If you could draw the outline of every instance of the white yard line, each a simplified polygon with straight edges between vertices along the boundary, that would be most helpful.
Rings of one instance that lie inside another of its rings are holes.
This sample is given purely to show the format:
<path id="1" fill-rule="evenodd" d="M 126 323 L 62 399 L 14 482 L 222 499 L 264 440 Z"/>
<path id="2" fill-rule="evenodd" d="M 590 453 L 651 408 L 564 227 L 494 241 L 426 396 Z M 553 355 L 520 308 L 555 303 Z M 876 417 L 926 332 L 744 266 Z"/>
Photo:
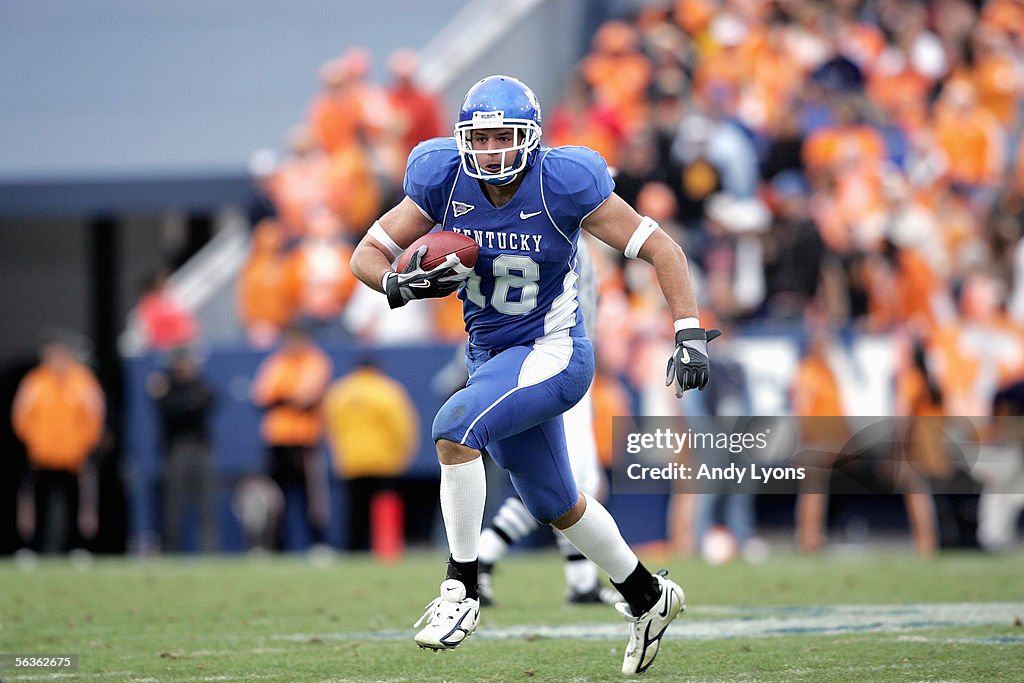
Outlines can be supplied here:
<path id="1" fill-rule="evenodd" d="M 1010 625 L 1018 618 L 1024 618 L 1024 602 L 994 602 L 990 603 L 923 603 L 903 605 L 840 605 L 785 607 L 697 607 L 687 612 L 693 619 L 683 619 L 665 634 L 668 640 L 710 640 L 800 635 L 826 635 L 883 632 L 894 632 L 947 627 Z M 473 637 L 480 640 L 495 640 L 535 638 L 617 640 L 626 634 L 626 623 L 586 623 L 557 626 L 531 625 L 496 627 L 482 626 Z M 403 640 L 412 636 L 405 628 L 378 631 L 277 634 L 269 637 L 273 640 L 303 642 L 315 638 L 338 641 L 363 640 Z M 1019 644 L 1024 638 L 1005 637 L 970 640 L 971 644 L 988 645 Z"/>

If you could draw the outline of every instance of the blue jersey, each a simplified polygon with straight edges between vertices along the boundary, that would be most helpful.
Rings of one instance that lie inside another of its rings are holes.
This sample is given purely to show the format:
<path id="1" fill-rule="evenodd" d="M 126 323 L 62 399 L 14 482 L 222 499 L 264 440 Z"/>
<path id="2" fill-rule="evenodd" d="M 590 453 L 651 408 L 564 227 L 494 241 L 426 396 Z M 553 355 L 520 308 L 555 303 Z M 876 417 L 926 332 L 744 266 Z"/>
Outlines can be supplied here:
<path id="1" fill-rule="evenodd" d="M 409 156 L 404 186 L 405 194 L 442 229 L 471 236 L 481 248 L 473 273 L 459 289 L 458 297 L 463 300 L 463 313 L 471 343 L 482 348 L 499 350 L 526 343 L 553 333 L 583 334 L 583 317 L 579 311 L 578 290 L 577 243 L 581 222 L 613 192 L 613 182 L 602 156 L 584 147 L 541 147 L 512 199 L 499 209 L 491 204 L 477 180 L 463 173 L 454 138 L 437 138 L 418 145 Z"/>

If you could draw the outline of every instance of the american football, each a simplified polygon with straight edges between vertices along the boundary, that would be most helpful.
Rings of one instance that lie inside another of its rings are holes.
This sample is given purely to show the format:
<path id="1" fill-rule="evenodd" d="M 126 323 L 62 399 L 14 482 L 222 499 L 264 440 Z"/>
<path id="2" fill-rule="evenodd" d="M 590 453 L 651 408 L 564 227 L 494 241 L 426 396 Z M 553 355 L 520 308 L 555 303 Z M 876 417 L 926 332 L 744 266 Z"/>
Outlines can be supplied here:
<path id="1" fill-rule="evenodd" d="M 478 244 L 470 237 L 457 233 L 446 231 L 430 232 L 415 241 L 403 252 L 396 265 L 396 272 L 402 272 L 408 264 L 413 255 L 421 246 L 426 245 L 428 249 L 421 262 L 421 267 L 428 271 L 444 262 L 448 255 L 456 254 L 464 267 L 471 268 L 475 265 L 479 250 Z"/>

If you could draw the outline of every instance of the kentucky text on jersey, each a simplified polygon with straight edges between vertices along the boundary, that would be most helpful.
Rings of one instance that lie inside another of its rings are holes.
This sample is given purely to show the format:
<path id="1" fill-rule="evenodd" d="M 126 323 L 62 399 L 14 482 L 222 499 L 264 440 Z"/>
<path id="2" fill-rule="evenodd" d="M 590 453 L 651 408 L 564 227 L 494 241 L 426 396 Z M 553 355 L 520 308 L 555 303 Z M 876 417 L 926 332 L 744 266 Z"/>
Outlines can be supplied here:
<path id="1" fill-rule="evenodd" d="M 502 207 L 493 206 L 477 180 L 464 173 L 454 138 L 437 138 L 418 145 L 410 155 L 404 185 L 407 196 L 440 228 L 470 236 L 481 248 L 473 272 L 457 293 L 463 304 L 463 313 L 471 343 L 484 349 L 501 350 L 551 335 L 584 336 L 583 317 L 579 310 L 577 284 L 578 279 L 577 242 L 582 221 L 612 194 L 614 184 L 603 159 L 597 153 L 582 147 L 539 148 L 537 160 L 523 172 L 524 176 L 513 197 Z"/>
<path id="2" fill-rule="evenodd" d="M 499 232 L 488 230 L 482 230 L 463 228 L 452 228 L 453 232 L 464 234 L 474 239 L 481 248 L 496 249 L 504 251 L 531 251 L 539 254 L 543 235 Z"/>

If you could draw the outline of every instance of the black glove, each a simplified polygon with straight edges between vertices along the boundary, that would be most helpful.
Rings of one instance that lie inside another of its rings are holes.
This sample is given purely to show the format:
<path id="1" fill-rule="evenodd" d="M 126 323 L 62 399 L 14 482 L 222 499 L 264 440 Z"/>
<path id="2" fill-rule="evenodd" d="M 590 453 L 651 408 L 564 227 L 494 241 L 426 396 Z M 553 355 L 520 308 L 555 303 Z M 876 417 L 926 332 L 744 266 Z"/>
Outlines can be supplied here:
<path id="1" fill-rule="evenodd" d="M 721 335 L 721 330 L 717 329 L 705 330 L 701 328 L 688 328 L 675 332 L 676 348 L 667 365 L 666 386 L 674 386 L 677 399 L 681 398 L 684 391 L 695 388 L 703 391 L 709 380 L 710 372 L 707 343 Z"/>
<path id="2" fill-rule="evenodd" d="M 423 270 L 420 265 L 423 256 L 427 250 L 427 246 L 423 245 L 415 252 L 403 272 L 390 272 L 384 275 L 383 286 L 391 309 L 398 308 L 415 299 L 444 297 L 456 290 L 461 282 L 467 278 L 472 270 L 462 266 L 457 256 L 452 254 L 447 257 L 446 261 L 428 271 Z"/>

